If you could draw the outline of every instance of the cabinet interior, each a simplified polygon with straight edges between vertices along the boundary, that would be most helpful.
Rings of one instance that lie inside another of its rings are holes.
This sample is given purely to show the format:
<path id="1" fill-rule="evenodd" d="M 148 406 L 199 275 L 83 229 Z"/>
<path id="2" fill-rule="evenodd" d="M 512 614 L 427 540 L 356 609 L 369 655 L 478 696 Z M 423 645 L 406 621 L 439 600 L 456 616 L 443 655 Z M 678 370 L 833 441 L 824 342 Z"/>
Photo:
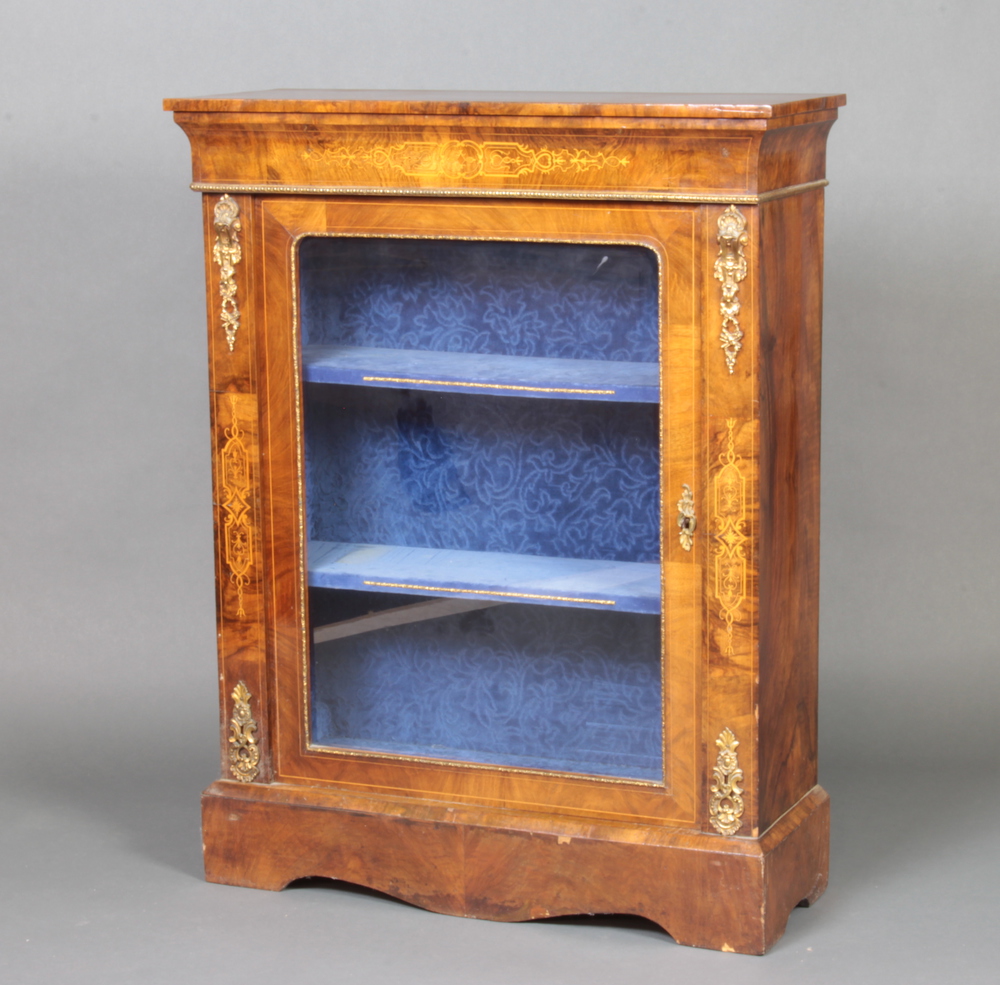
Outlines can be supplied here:
<path id="1" fill-rule="evenodd" d="M 645 246 L 591 243 L 314 236 L 298 244 L 310 626 L 310 742 L 317 747 L 663 782 L 663 728 L 660 560 L 659 268 L 656 254 Z"/>

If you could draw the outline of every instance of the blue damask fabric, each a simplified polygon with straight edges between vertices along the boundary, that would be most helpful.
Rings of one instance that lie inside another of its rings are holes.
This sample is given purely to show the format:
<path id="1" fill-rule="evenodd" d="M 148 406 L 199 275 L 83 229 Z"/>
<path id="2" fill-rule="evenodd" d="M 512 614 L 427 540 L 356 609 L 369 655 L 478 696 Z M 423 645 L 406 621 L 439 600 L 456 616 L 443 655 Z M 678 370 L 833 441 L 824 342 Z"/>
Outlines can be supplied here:
<path id="1" fill-rule="evenodd" d="M 300 298 L 304 344 L 331 344 L 525 356 L 643 362 L 658 361 L 658 265 L 655 253 L 645 247 L 578 244 L 320 237 L 305 239 L 300 245 Z"/>
<path id="2" fill-rule="evenodd" d="M 623 561 L 657 562 L 659 558 L 658 407 L 650 404 L 599 403 L 308 385 L 306 411 L 307 507 L 310 539 L 318 540 Z"/>
<path id="3" fill-rule="evenodd" d="M 659 422 L 657 405 L 311 384 L 305 388 L 307 514 L 310 540 L 615 561 L 659 561 Z M 511 604 L 352 636 L 314 646 L 312 670 L 312 735 L 314 744 L 522 767 L 658 781 L 662 778 L 661 642 L 659 616 L 554 606 Z M 654 252 L 634 246 L 316 237 L 300 243 L 300 308 L 304 343 L 460 353 L 655 363 L 658 357 L 659 270 Z M 313 588 L 310 606 L 313 625 L 348 619 L 407 601 L 405 597 Z"/>
<path id="4" fill-rule="evenodd" d="M 373 632 L 315 646 L 313 661 L 313 744 L 513 766 L 662 781 L 659 617 L 512 604 Z"/>

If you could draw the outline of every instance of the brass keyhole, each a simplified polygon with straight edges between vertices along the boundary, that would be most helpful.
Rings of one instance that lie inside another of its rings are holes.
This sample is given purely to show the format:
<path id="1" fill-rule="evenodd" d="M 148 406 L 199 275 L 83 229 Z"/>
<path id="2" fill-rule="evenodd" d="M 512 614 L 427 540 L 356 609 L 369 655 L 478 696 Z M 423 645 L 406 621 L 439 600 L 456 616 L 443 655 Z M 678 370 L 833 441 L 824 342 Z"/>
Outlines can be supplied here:
<path id="1" fill-rule="evenodd" d="M 682 495 L 677 505 L 678 511 L 677 521 L 679 529 L 679 537 L 682 548 L 688 552 L 692 549 L 693 537 L 697 524 L 695 513 L 694 500 L 690 486 L 682 484 Z"/>

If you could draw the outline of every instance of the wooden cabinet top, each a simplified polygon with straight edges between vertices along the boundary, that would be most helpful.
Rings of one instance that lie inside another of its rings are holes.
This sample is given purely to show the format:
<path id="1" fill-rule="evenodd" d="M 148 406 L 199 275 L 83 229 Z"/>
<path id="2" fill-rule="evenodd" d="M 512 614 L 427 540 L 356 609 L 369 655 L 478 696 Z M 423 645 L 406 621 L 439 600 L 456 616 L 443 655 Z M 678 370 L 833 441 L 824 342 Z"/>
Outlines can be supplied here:
<path id="1" fill-rule="evenodd" d="M 825 138 L 846 98 L 841 95 L 701 95 L 625 93 L 437 92 L 276 90 L 164 101 L 193 143 L 193 187 L 204 192 L 303 194 L 507 195 L 524 197 L 615 198 L 656 201 L 751 204 L 825 180 Z"/>
<path id="2" fill-rule="evenodd" d="M 755 94 L 605 93 L 481 91 L 310 90 L 278 89 L 201 97 L 166 99 L 163 108 L 179 112 L 361 114 L 393 115 L 582 117 L 587 118 L 726 119 L 771 120 L 807 113 L 835 110 L 847 102 L 844 94 Z"/>

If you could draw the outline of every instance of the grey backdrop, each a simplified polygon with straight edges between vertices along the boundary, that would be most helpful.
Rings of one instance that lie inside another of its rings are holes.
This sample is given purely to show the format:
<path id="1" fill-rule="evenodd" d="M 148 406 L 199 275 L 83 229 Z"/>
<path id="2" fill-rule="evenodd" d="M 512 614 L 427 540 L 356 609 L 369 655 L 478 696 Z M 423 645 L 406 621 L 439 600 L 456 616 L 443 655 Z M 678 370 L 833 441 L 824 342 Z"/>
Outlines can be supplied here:
<path id="1" fill-rule="evenodd" d="M 2 649 L 0 653 L 0 980 L 9 981 L 236 981 L 268 971 L 301 981 L 608 982 L 625 967 L 633 981 L 687 980 L 710 975 L 741 981 L 991 981 L 987 939 L 999 901 L 994 717 L 999 692 L 997 520 L 1000 413 L 995 398 L 1000 336 L 996 246 L 1000 5 L 991 0 L 668 2 L 387 0 L 100 2 L 6 0 L 0 22 L 0 318 L 0 489 Z M 616 919 L 505 927 L 431 916 L 371 894 L 319 886 L 267 895 L 200 882 L 197 794 L 217 773 L 211 526 L 200 214 L 184 135 L 159 108 L 161 97 L 284 87 L 847 92 L 849 100 L 830 136 L 827 207 L 823 457 L 821 778 L 835 796 L 834 883 L 816 908 L 795 913 L 780 948 L 762 960 L 681 949 L 645 925 Z"/>

